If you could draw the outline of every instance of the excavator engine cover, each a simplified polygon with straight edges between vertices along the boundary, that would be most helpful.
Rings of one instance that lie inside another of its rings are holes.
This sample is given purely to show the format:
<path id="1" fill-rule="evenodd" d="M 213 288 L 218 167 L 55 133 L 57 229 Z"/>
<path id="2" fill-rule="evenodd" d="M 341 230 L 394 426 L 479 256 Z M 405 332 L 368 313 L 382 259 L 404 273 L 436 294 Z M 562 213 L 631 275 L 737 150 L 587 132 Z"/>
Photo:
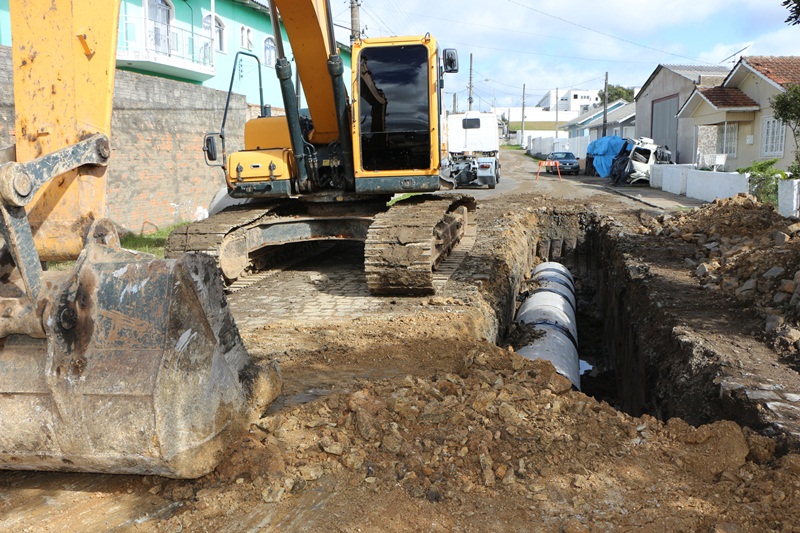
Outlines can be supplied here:
<path id="1" fill-rule="evenodd" d="M 91 241 L 81 254 L 72 273 L 44 272 L 43 289 L 45 339 L 16 334 L 0 340 L 0 469 L 60 470 L 159 475 L 180 478 L 194 478 L 209 472 L 215 467 L 228 443 L 279 393 L 280 381 L 276 366 L 256 366 L 246 351 L 226 303 L 218 270 L 210 257 L 200 254 L 186 254 L 177 259 L 164 260 Z"/>

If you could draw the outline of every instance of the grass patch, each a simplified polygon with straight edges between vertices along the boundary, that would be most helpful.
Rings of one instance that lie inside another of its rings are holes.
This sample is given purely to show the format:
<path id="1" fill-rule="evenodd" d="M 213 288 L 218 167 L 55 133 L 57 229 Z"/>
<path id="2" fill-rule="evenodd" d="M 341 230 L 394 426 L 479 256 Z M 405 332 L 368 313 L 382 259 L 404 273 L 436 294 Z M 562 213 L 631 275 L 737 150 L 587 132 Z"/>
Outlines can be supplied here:
<path id="1" fill-rule="evenodd" d="M 422 193 L 406 193 L 402 194 L 397 194 L 392 197 L 388 203 L 387 201 L 387 206 L 391 206 L 398 202 L 402 201 L 416 195 L 420 194 Z"/>
<path id="2" fill-rule="evenodd" d="M 189 221 L 156 231 L 155 233 L 140 235 L 129 233 L 120 238 L 122 248 L 139 252 L 151 254 L 160 259 L 164 259 L 164 250 L 166 241 L 169 235 L 175 228 L 189 224 Z M 45 269 L 52 271 L 66 271 L 74 268 L 75 261 L 48 261 Z"/>
<path id="3" fill-rule="evenodd" d="M 159 230 L 153 233 L 139 235 L 131 233 L 125 235 L 120 238 L 122 248 L 151 254 L 163 260 L 164 256 L 164 250 L 166 241 L 170 233 L 176 228 L 188 224 L 187 222 Z"/>

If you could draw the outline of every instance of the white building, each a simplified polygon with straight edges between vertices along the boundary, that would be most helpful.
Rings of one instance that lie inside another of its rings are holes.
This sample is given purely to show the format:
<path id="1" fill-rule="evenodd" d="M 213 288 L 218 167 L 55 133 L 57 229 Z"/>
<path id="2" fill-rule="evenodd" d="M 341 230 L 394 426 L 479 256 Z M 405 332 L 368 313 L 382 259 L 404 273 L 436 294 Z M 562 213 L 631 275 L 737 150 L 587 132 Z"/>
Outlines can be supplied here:
<path id="1" fill-rule="evenodd" d="M 538 107 L 525 107 L 525 122 L 551 122 L 555 123 L 558 118 L 558 124 L 564 124 L 580 115 L 577 111 L 559 111 L 557 118 L 554 110 L 545 109 Z M 513 123 L 522 121 L 522 107 L 497 107 L 490 109 L 500 117 Z"/>
<path id="2" fill-rule="evenodd" d="M 558 98 L 558 107 L 559 111 L 566 111 L 578 114 L 588 111 L 593 106 L 600 103 L 599 94 L 599 90 L 591 90 L 569 89 L 565 91 L 558 91 L 558 97 L 556 97 L 557 90 L 554 89 L 547 92 L 540 100 L 536 106 L 549 110 L 555 111 L 555 107 L 556 98 Z"/>

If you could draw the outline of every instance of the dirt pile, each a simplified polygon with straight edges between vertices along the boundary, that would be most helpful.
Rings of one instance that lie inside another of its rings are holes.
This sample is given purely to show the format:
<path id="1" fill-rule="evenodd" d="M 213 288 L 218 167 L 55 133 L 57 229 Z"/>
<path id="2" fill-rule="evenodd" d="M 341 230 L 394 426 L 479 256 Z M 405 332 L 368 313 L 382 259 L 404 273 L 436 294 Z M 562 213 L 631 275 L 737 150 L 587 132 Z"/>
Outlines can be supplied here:
<path id="1" fill-rule="evenodd" d="M 403 501 L 418 502 L 420 517 L 407 517 L 404 530 L 418 530 L 424 517 L 434 513 L 456 530 L 481 530 L 503 524 L 536 523 L 541 530 L 604 531 L 644 527 L 684 530 L 749 531 L 800 527 L 795 511 L 800 501 L 800 456 L 790 455 L 776 461 L 773 442 L 727 421 L 694 428 L 676 418 L 664 424 L 651 417 L 632 418 L 576 391 L 549 363 L 528 361 L 511 352 L 487 345 L 464 354 L 463 368 L 458 373 L 367 382 L 361 390 L 332 396 L 260 419 L 252 435 L 234 447 L 215 473 L 194 483 L 174 482 L 161 489 L 163 496 L 183 502 L 185 511 L 161 523 L 162 531 L 198 526 L 211 530 L 228 523 L 236 509 L 257 506 L 288 506 L 326 479 L 347 480 L 337 485 L 337 498 L 365 500 L 367 506 L 390 507 Z M 329 518 L 304 522 L 308 530 L 349 530 Z"/>
<path id="2" fill-rule="evenodd" d="M 640 218 L 648 233 L 667 236 L 695 246 L 692 255 L 685 258 L 684 263 L 706 290 L 719 291 L 746 306 L 753 307 L 765 317 L 765 332 L 773 336 L 776 346 L 796 354 L 800 345 L 800 233 L 800 223 L 794 222 L 780 215 L 769 205 L 760 204 L 753 196 L 741 194 L 736 197 L 719 200 L 678 216 L 663 215 L 657 218 L 641 215 Z"/>

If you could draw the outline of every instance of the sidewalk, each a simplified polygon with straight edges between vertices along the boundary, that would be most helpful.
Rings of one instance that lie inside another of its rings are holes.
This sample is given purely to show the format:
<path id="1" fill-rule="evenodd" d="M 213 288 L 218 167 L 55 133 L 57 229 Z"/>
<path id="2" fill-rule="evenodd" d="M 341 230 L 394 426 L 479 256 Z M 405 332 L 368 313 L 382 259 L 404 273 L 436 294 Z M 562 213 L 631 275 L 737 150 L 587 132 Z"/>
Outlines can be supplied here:
<path id="1" fill-rule="evenodd" d="M 673 211 L 701 206 L 706 203 L 705 201 L 674 194 L 658 189 L 647 186 L 622 186 L 618 187 L 610 185 L 610 180 L 596 177 L 588 177 L 578 176 L 581 182 L 602 186 L 606 190 L 624 196 L 652 207 L 669 211 Z"/>

